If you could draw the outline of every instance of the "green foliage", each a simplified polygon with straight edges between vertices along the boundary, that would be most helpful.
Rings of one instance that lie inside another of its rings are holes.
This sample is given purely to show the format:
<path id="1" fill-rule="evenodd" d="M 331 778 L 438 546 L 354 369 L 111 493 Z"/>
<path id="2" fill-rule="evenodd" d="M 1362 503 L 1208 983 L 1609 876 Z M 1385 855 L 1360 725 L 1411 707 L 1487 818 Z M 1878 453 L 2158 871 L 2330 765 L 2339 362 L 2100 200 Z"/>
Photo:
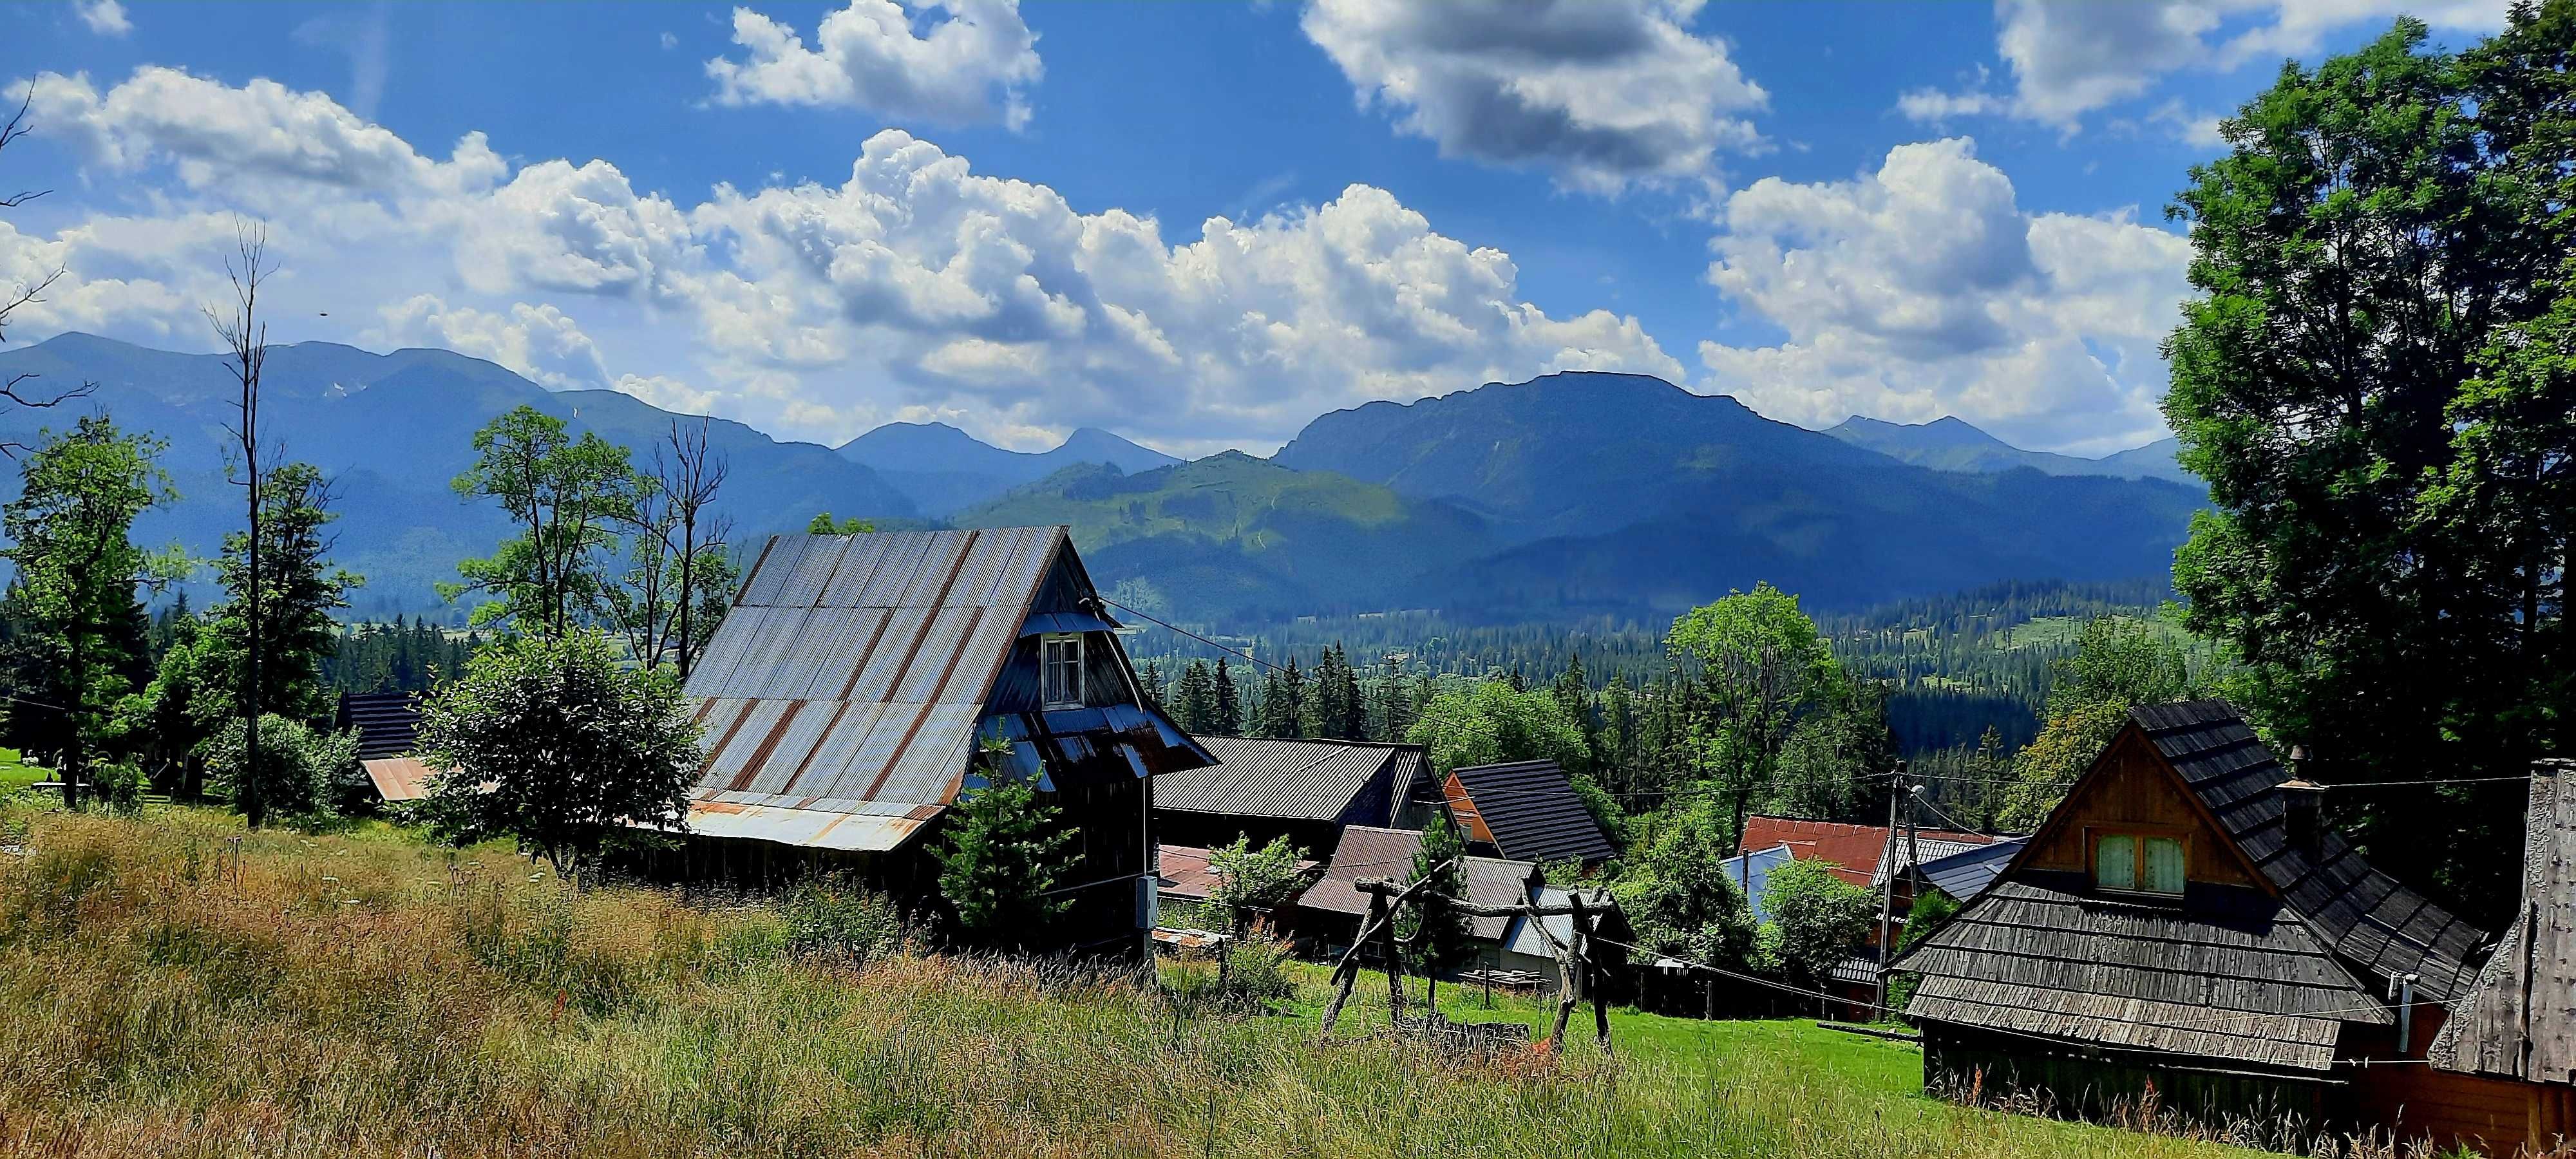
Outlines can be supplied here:
<path id="1" fill-rule="evenodd" d="M 174 552 L 156 555 L 135 546 L 130 535 L 137 516 L 177 498 L 167 476 L 154 462 L 166 445 L 156 439 L 123 433 L 104 413 L 81 417 L 69 432 L 50 433 L 41 446 L 22 458 L 20 493 L 0 510 L 0 532 L 10 543 L 0 554 L 15 566 L 7 607 L 22 697 L 57 707 L 53 712 L 12 711 L 7 718 L 13 746 L 59 753 L 67 804 L 78 807 L 80 782 L 112 724 L 112 714 L 121 699 L 145 680 L 144 623 L 135 588 L 185 574 L 185 562 Z"/>
<path id="2" fill-rule="evenodd" d="M 1251 910 L 1274 911 L 1289 904 L 1306 884 L 1306 874 L 1298 865 L 1306 851 L 1291 846 L 1283 836 L 1256 850 L 1250 847 L 1248 836 L 1239 836 L 1233 843 L 1210 850 L 1208 865 L 1217 883 L 1207 902 L 1231 916 L 1231 928 L 1242 929 Z"/>
<path id="3" fill-rule="evenodd" d="M 1425 746 L 1437 774 L 1444 775 L 1456 768 L 1522 760 L 1551 759 L 1574 773 L 1586 770 L 1590 754 L 1581 732 L 1549 691 L 1516 691 L 1504 680 L 1486 680 L 1461 691 L 1442 692 L 1430 698 L 1406 733 L 1406 741 Z"/>
<path id="4" fill-rule="evenodd" d="M 325 530 L 338 516 L 328 509 L 334 496 L 317 467 L 297 461 L 262 473 L 258 606 L 253 609 L 249 589 L 250 544 L 247 532 L 228 533 L 214 570 L 227 598 L 209 613 L 207 629 L 223 663 L 235 668 L 223 686 L 234 691 L 245 687 L 248 643 L 255 630 L 260 645 L 259 710 L 306 721 L 325 717 L 333 708 L 321 678 L 322 663 L 336 649 L 338 630 L 333 614 L 348 607 L 347 591 L 364 583 L 362 577 L 328 563 L 332 542 Z"/>
<path id="5" fill-rule="evenodd" d="M 1841 669 L 1813 621 L 1800 610 L 1797 598 L 1764 583 L 1750 593 L 1738 592 L 1676 618 L 1665 640 L 1677 668 L 1693 670 L 1699 695 L 1690 724 L 1690 748 L 1696 766 L 1731 804 L 1730 833 L 1740 840 L 1751 801 L 1773 787 L 1782 750 L 1804 713 L 1843 687 Z"/>
<path id="6" fill-rule="evenodd" d="M 2179 642 L 2150 624 L 2132 618 L 2105 616 L 2088 621 L 2080 632 L 2076 654 L 2058 662 L 2054 687 L 2049 698 L 2049 718 L 2038 737 L 2014 759 L 2008 784 L 2004 786 L 1993 813 L 1995 823 L 2012 831 L 2033 832 L 2090 765 L 2135 707 L 2209 695 L 2208 663 L 2198 663 Z"/>
<path id="7" fill-rule="evenodd" d="M 490 597 L 471 612 L 473 624 L 507 623 L 523 631 L 565 634 L 603 590 L 602 558 L 615 544 L 615 525 L 632 513 L 638 481 L 626 451 L 589 432 L 573 440 L 564 421 L 522 404 L 478 430 L 473 440 L 478 462 L 450 484 L 461 497 L 495 499 L 518 531 L 487 558 L 468 558 L 457 565 L 464 582 L 440 584 L 441 595 L 452 602 L 469 595 Z"/>
<path id="8" fill-rule="evenodd" d="M 507 834 L 569 876 L 590 865 L 609 838 L 631 824 L 675 829 L 684 825 L 688 794 L 699 764 L 698 731 L 676 682 L 666 673 L 622 666 L 605 634 L 580 629 L 561 636 L 529 634 L 499 640 L 476 653 L 461 676 L 437 688 L 424 703 L 417 747 L 425 763 L 440 771 L 431 787 L 442 829 L 452 834 Z"/>
<path id="9" fill-rule="evenodd" d="M 997 949 L 1025 949 L 1044 944 L 1070 901 L 1047 894 L 1063 882 L 1079 831 L 1060 824 L 1060 809 L 1040 804 L 1032 786 L 1010 775 L 997 756 L 1008 744 L 997 737 L 985 740 L 982 756 L 984 785 L 965 790 L 952 810 L 943 845 L 932 854 L 940 866 L 939 891 L 955 917 L 959 935 L 970 944 Z"/>
<path id="10" fill-rule="evenodd" d="M 1433 977 L 1474 953 L 1470 921 L 1465 914 L 1440 904 L 1408 904 L 1396 917 L 1396 935 L 1403 948 L 1404 966 L 1417 975 Z M 1463 838 L 1444 813 L 1435 813 L 1423 831 L 1421 849 L 1415 854 L 1404 884 L 1432 881 L 1423 891 L 1461 900 L 1466 896 L 1463 858 L 1467 855 Z"/>
<path id="11" fill-rule="evenodd" d="M 2576 3 L 2520 5 L 2499 35 L 2459 53 L 2429 48 L 2424 24 L 2407 18 L 2376 41 L 2310 69 L 2293 65 L 2220 126 L 2230 152 L 2194 169 L 2172 212 L 2191 223 L 2193 299 L 2165 349 L 2173 373 L 2164 405 L 2188 467 L 2208 480 L 2217 510 L 2199 516 L 2173 570 L 2195 629 L 2227 643 L 2249 668 L 2237 689 L 2277 738 L 2309 749 L 2310 774 L 2326 781 L 2517 775 L 2539 754 L 2564 749 L 2572 699 L 2564 586 L 2576 539 L 2563 465 L 2576 440 L 2569 414 L 2567 264 L 2576 242 L 2568 160 L 2575 116 L 2567 92 Z M 2337 822 L 2398 879 L 2438 885 L 2476 914 L 2513 895 L 2522 795 L 2508 785 L 2461 785 L 2365 799 Z"/>
<path id="12" fill-rule="evenodd" d="M 1216 735 L 1241 735 L 1243 723 L 1240 694 L 1226 656 L 1220 656 L 1211 678 L 1210 731 Z"/>
<path id="13" fill-rule="evenodd" d="M 1764 949 L 1773 967 L 1796 984 L 1813 988 L 1828 982 L 1831 968 L 1845 959 L 1867 940 L 1878 911 L 1872 894 L 1833 875 L 1831 863 L 1813 860 L 1790 860 L 1771 869 L 1764 892 L 1767 933 Z"/>
<path id="14" fill-rule="evenodd" d="M 1738 883 L 1726 875 L 1721 862 L 1734 852 L 1722 818 L 1713 804 L 1703 799 L 1663 816 L 1614 884 L 1614 893 L 1638 933 L 1639 944 L 1659 953 L 1737 969 L 1753 963 L 1758 928 Z"/>
<path id="15" fill-rule="evenodd" d="M 1184 670 L 1174 687 L 1168 706 L 1177 724 L 1186 732 L 1196 735 L 1220 735 L 1215 726 L 1215 688 L 1213 675 L 1203 662 L 1192 660 Z"/>
<path id="16" fill-rule="evenodd" d="M 1267 670 L 1258 707 L 1258 735 L 1275 738 L 1296 738 L 1304 735 L 1305 721 L 1306 681 L 1292 656 L 1283 668 Z"/>
<path id="17" fill-rule="evenodd" d="M 868 887 L 854 873 L 836 872 L 808 877 L 789 891 L 777 907 L 786 927 L 786 944 L 789 951 L 857 965 L 903 951 L 913 939 L 912 925 L 889 897 Z"/>
<path id="18" fill-rule="evenodd" d="M 806 528 L 807 533 L 813 535 L 835 535 L 842 536 L 875 533 L 876 525 L 871 521 L 856 518 L 836 519 L 830 512 L 826 511 L 815 515 Z"/>
<path id="19" fill-rule="evenodd" d="M 1946 893 L 1936 889 L 1926 891 L 1916 899 L 1906 918 L 1898 944 L 1900 954 L 1920 943 L 1944 922 L 1957 913 L 1961 906 Z M 1902 1014 L 1921 980 L 1921 973 L 1913 971 L 1896 971 L 1888 979 L 1888 1008 Z"/>
<path id="20" fill-rule="evenodd" d="M 1360 740 L 1366 737 L 1365 705 L 1356 675 L 1342 647 L 1337 643 L 1324 649 L 1312 673 L 1311 686 L 1304 699 L 1302 735 L 1328 739 Z"/>
<path id="21" fill-rule="evenodd" d="M 335 692 L 424 691 L 442 679 L 463 671 L 468 657 L 483 642 L 480 633 L 452 633 L 424 619 L 414 620 L 399 616 L 390 622 L 370 622 L 342 629 L 321 669 L 322 680 Z"/>
<path id="22" fill-rule="evenodd" d="M 301 720 L 264 712 L 259 723 L 258 767 L 249 767 L 246 722 L 237 715 L 226 720 L 208 743 L 206 761 L 213 789 L 227 797 L 238 799 L 246 779 L 255 779 L 270 814 L 307 824 L 360 808 L 373 792 L 358 757 L 358 737 L 354 731 L 336 733 L 312 727 Z"/>

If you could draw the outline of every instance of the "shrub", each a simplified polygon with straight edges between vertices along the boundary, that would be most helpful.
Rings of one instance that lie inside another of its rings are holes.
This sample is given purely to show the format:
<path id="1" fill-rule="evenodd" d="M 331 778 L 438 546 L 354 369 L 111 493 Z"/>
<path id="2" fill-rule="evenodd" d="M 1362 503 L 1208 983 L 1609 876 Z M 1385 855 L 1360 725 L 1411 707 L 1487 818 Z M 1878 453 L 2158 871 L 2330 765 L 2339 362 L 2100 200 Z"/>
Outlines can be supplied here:
<path id="1" fill-rule="evenodd" d="M 317 730 L 301 722 L 268 713 L 260 717 L 258 786 L 266 809 L 273 814 L 310 821 L 352 808 L 369 791 L 363 768 L 357 757 L 357 733 Z M 212 743 L 207 764 L 216 790 L 238 801 L 248 757 L 245 723 L 237 718 L 227 722 Z"/>
<path id="2" fill-rule="evenodd" d="M 889 897 L 860 884 L 854 874 L 834 873 L 810 877 L 788 893 L 777 905 L 786 928 L 786 948 L 793 953 L 861 964 L 904 949 L 912 942 L 912 925 Z"/>

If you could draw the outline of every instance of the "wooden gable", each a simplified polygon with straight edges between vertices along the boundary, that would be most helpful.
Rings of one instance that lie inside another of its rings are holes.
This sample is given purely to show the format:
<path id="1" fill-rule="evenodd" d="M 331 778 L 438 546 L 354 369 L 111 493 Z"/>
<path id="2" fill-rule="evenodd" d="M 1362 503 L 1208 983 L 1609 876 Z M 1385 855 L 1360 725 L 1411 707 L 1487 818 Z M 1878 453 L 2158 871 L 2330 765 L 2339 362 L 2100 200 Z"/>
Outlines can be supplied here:
<path id="1" fill-rule="evenodd" d="M 2188 882 L 2269 889 L 2239 847 L 2216 822 L 2139 727 L 2125 724 L 2005 873 L 2033 870 L 2089 875 L 2092 836 L 2099 833 L 2126 833 L 2182 837 L 2185 847 L 2185 876 Z"/>

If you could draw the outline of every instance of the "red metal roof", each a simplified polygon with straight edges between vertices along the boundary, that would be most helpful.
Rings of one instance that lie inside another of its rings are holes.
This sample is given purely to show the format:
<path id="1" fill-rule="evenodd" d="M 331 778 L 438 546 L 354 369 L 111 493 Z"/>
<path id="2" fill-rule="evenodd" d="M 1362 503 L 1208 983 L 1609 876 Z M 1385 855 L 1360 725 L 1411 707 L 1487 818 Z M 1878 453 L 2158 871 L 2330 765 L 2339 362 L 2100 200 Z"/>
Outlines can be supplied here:
<path id="1" fill-rule="evenodd" d="M 1866 888 L 1874 883 L 1889 836 L 1888 827 L 1764 816 L 1749 816 L 1738 853 L 1748 853 L 1788 845 L 1795 860 L 1822 860 L 1836 864 L 1835 876 Z M 1991 835 L 1919 828 L 1915 833 L 1918 844 L 1936 842 L 1970 845 L 1986 845 L 2000 839 Z M 1926 861 L 1936 854 L 1934 850 L 1925 849 Z"/>

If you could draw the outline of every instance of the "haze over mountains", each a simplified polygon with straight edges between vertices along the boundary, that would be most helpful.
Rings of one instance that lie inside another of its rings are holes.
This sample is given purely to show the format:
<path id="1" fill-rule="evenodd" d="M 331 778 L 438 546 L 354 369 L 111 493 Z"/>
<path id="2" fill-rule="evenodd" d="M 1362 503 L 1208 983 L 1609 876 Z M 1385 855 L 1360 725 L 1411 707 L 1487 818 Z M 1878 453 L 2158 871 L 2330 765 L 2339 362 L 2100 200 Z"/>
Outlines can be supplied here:
<path id="1" fill-rule="evenodd" d="M 1658 616 L 1767 579 L 1822 606 L 1844 606 L 2007 579 L 2104 579 L 2162 575 L 2205 493 L 2156 446 L 2098 461 L 2022 452 L 1955 420 L 1907 427 L 1861 419 L 1822 433 L 1764 419 L 1738 403 L 1634 375 L 1569 373 L 1401 404 L 1380 401 L 1318 417 L 1270 460 L 1230 452 L 1187 463 L 1090 428 L 1043 454 L 1001 450 L 942 424 L 890 424 L 838 448 L 781 441 L 719 419 L 710 430 L 734 468 L 718 504 L 746 542 L 803 526 L 815 512 L 972 527 L 1055 521 L 1071 524 L 1096 580 L 1195 619 L 1251 623 L 1297 615 L 1434 607 L 1468 619 L 1550 619 L 1592 614 Z M 323 342 L 271 348 L 263 423 L 291 457 L 315 462 L 336 479 L 338 560 L 369 577 L 352 611 L 367 616 L 446 611 L 430 587 L 509 532 L 492 504 L 458 498 L 447 483 L 472 461 L 471 432 L 521 402 L 642 451 L 678 417 L 614 391 L 549 391 L 492 363 L 434 349 L 379 354 Z M 0 355 L 0 376 L 32 371 L 56 388 L 95 381 L 97 394 L 54 410 L 0 409 L 0 437 L 26 441 L 92 407 L 162 437 L 181 502 L 146 517 L 138 536 L 210 553 L 239 519 L 240 493 L 223 478 L 232 386 L 220 356 L 175 354 L 73 333 Z"/>

